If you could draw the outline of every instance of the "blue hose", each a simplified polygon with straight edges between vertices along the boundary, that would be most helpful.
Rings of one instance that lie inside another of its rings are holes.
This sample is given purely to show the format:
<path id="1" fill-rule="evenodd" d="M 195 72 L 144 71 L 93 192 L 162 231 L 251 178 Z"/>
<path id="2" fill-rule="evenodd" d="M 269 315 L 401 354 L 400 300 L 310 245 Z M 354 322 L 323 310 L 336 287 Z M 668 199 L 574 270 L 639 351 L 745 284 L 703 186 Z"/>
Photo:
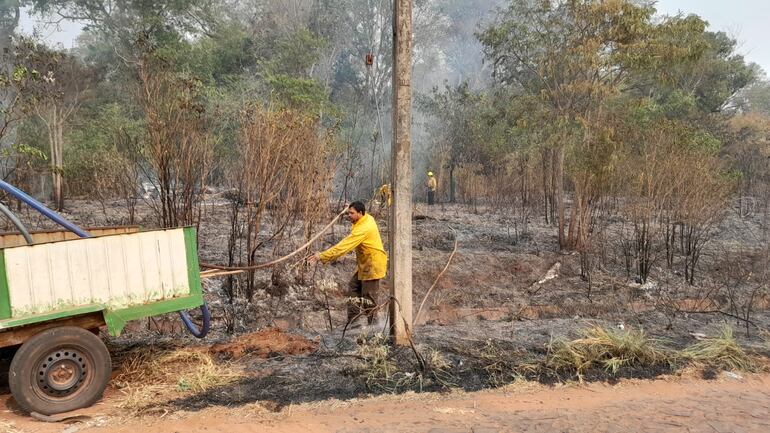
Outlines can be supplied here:
<path id="1" fill-rule="evenodd" d="M 0 179 L 0 188 L 16 198 L 24 202 L 51 220 L 82 238 L 87 238 L 92 236 L 83 229 L 64 218 L 57 213 L 49 209 L 44 205 L 16 187 Z"/>
<path id="2" fill-rule="evenodd" d="M 198 338 L 204 338 L 208 333 L 210 329 L 210 323 L 211 319 L 210 312 L 205 302 L 200 306 L 203 320 L 202 327 L 200 330 L 193 322 L 189 315 L 186 311 L 180 311 L 179 313 L 182 320 L 188 331 Z"/>

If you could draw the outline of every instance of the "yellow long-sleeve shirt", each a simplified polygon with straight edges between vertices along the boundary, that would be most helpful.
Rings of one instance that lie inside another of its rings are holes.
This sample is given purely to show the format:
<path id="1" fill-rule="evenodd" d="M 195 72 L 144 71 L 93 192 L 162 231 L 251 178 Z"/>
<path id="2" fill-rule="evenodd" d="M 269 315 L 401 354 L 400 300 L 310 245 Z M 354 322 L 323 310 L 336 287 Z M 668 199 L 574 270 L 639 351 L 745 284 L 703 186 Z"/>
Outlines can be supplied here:
<path id="1" fill-rule="evenodd" d="M 428 179 L 427 185 L 429 190 L 435 192 L 437 189 L 437 181 L 434 176 L 430 176 Z"/>
<path id="2" fill-rule="evenodd" d="M 370 214 L 366 214 L 352 225 L 350 234 L 335 245 L 320 254 L 321 261 L 325 263 L 335 260 L 355 249 L 356 253 L 358 279 L 364 281 L 381 279 L 385 277 L 387 270 L 387 255 L 384 249 L 375 219 Z"/>

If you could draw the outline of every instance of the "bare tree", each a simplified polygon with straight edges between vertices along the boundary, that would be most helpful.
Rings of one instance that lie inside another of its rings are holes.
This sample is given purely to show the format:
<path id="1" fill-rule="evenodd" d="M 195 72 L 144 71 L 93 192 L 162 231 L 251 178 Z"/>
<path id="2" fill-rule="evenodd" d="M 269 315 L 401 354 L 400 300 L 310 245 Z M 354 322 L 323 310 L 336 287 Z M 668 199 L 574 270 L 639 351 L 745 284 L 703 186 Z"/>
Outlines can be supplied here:
<path id="1" fill-rule="evenodd" d="M 143 152 L 149 166 L 145 174 L 155 186 L 159 196 L 151 202 L 162 227 L 197 224 L 200 216 L 200 200 L 211 165 L 213 154 L 213 139 L 210 134 L 206 112 L 199 93 L 202 84 L 194 77 L 173 71 L 167 61 L 149 51 L 137 65 L 139 100 L 144 111 L 147 127 L 147 141 Z"/>
<path id="2" fill-rule="evenodd" d="M 330 195 L 334 170 L 331 148 L 334 130 L 322 130 L 316 116 L 289 109 L 265 108 L 258 104 L 251 104 L 242 113 L 240 137 L 237 142 L 237 156 L 231 171 L 230 185 L 236 190 L 232 198 L 231 231 L 229 246 L 229 258 L 232 265 L 238 256 L 242 264 L 252 265 L 258 261 L 257 253 L 262 247 L 272 244 L 274 254 L 278 252 L 279 240 L 290 233 L 298 221 L 303 227 L 304 237 L 309 239 L 312 233 L 313 224 L 321 219 L 328 211 L 327 199 Z M 254 272 L 247 274 L 244 296 L 250 301 L 255 290 Z"/>

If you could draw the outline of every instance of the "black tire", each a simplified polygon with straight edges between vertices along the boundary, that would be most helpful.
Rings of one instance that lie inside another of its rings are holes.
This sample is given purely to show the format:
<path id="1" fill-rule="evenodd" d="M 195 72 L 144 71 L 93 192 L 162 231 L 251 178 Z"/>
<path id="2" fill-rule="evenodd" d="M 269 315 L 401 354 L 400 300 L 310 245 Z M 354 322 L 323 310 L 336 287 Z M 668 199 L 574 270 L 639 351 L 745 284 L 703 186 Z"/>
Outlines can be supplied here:
<path id="1" fill-rule="evenodd" d="M 47 415 L 52 415 L 91 406 L 100 399 L 111 377 L 111 361 L 109 352 L 100 338 L 87 330 L 76 327 L 59 327 L 44 331 L 27 340 L 19 349 L 12 360 L 9 372 L 9 387 L 16 401 L 23 410 Z"/>

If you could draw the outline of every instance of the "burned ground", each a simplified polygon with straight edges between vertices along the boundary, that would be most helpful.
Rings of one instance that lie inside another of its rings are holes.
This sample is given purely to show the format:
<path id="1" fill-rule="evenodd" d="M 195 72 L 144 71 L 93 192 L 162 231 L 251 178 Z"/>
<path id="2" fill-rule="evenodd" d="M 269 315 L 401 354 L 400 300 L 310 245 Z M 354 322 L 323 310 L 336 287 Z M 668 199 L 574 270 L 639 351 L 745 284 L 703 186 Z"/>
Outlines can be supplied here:
<path id="1" fill-rule="evenodd" d="M 308 268 L 298 264 L 255 274 L 261 288 L 250 302 L 238 297 L 229 302 L 224 293 L 225 278 L 203 280 L 206 296 L 214 314 L 214 332 L 202 343 L 182 333 L 175 316 L 137 322 L 125 336 L 111 341 L 117 372 L 131 353 L 153 345 L 162 353 L 185 347 L 199 347 L 216 361 L 236 366 L 244 373 L 236 380 L 198 392 L 171 393 L 147 406 L 171 409 L 197 410 L 212 406 L 236 406 L 259 402 L 272 410 L 296 403 L 411 391 L 479 390 L 521 380 L 534 380 L 546 383 L 578 379 L 573 373 L 544 368 L 552 343 L 559 338 L 574 339 L 587 327 L 643 330 L 649 338 L 673 350 L 682 350 L 706 336 L 716 336 L 725 325 L 735 328 L 735 338 L 748 352 L 761 358 L 770 356 L 767 291 L 761 291 L 753 298 L 747 335 L 746 321 L 729 316 L 728 300 L 711 296 L 724 250 L 739 251 L 747 262 L 763 252 L 757 221 L 728 214 L 698 269 L 702 277 L 694 287 L 686 285 L 676 270 L 657 264 L 645 285 L 625 276 L 621 260 L 614 245 L 605 245 L 606 263 L 594 265 L 590 283 L 581 274 L 580 255 L 559 253 L 554 228 L 533 219 L 525 226 L 515 223 L 504 214 L 492 211 L 474 213 L 461 206 L 419 207 L 414 222 L 414 312 L 452 252 L 456 235 L 458 249 L 447 271 L 437 283 L 420 316 L 415 319 L 414 347 L 392 348 L 376 336 L 385 330 L 384 313 L 377 327 L 343 331 L 345 285 L 355 266 L 352 257 L 326 267 Z M 205 205 L 204 219 L 199 231 L 200 256 L 206 262 L 223 263 L 228 230 L 221 223 L 227 204 L 214 202 Z M 614 373 L 602 368 L 589 369 L 580 380 L 615 380 L 622 377 L 646 378 L 681 372 L 682 365 L 624 366 Z M 84 225 L 120 224 L 118 211 L 101 212 L 96 203 L 72 203 L 70 217 Z M 265 259 L 290 250 L 298 239 L 284 245 L 265 244 Z M 329 245 L 347 233 L 348 225 L 338 224 L 322 243 Z M 710 375 L 714 370 L 703 365 L 699 374 Z M 717 304 L 723 313 L 708 312 Z M 387 228 L 382 220 L 383 237 L 387 237 Z M 387 286 L 379 298 L 386 299 Z M 141 214 L 149 221 L 148 209 Z"/>

